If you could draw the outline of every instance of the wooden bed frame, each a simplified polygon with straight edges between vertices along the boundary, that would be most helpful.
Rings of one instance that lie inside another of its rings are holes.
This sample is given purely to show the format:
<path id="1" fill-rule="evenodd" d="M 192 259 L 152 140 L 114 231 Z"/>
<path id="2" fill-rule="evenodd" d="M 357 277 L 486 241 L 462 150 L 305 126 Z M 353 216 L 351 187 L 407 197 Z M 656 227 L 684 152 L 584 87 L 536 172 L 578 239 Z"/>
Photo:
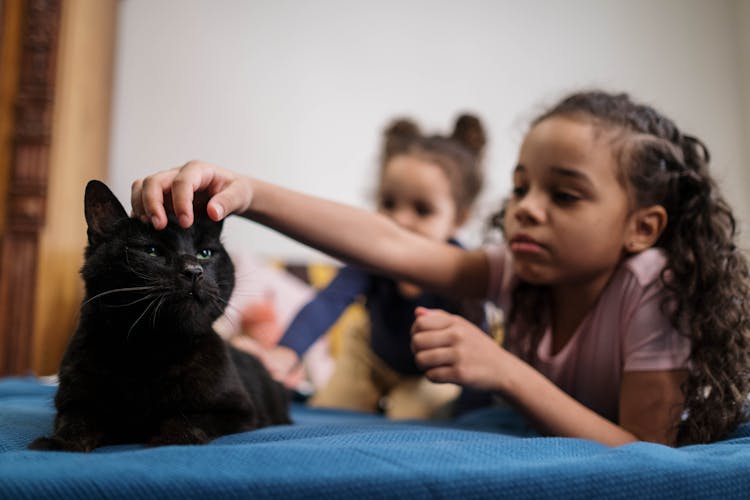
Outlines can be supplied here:
<path id="1" fill-rule="evenodd" d="M 0 323 L 0 374 L 54 373 L 75 322 L 81 291 L 78 275 L 85 238 L 85 225 L 80 210 L 83 186 L 90 177 L 105 178 L 108 151 L 110 101 L 117 5 L 116 0 L 0 0 L 0 161 Z"/>

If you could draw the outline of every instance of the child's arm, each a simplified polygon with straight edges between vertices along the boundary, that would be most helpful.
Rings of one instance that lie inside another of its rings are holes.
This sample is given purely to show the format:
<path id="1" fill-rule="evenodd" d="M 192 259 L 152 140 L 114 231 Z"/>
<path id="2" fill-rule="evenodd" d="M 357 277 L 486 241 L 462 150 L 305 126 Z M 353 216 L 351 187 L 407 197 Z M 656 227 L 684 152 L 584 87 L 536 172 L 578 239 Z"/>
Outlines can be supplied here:
<path id="1" fill-rule="evenodd" d="M 195 191 L 207 191 L 211 197 L 207 205 L 207 212 L 212 219 L 219 220 L 232 212 L 256 221 L 333 256 L 385 274 L 397 280 L 405 280 L 450 296 L 483 297 L 487 290 L 488 264 L 484 250 L 466 251 L 445 243 L 433 241 L 401 228 L 387 217 L 349 206 L 296 192 L 201 162 L 190 162 L 181 168 L 163 171 L 133 183 L 132 204 L 134 215 L 151 222 L 158 230 L 166 226 L 165 205 L 171 204 L 183 227 L 191 226 L 193 219 L 192 205 Z"/>
<path id="2" fill-rule="evenodd" d="M 274 378 L 291 387 L 296 387 L 299 381 L 294 377 L 296 371 L 301 365 L 303 356 L 313 343 L 328 331 L 345 310 L 366 288 L 369 281 L 368 274 L 359 269 L 348 266 L 341 269 L 327 287 L 317 293 L 313 299 L 303 306 L 295 316 L 277 345 L 256 353 Z"/>
<path id="3" fill-rule="evenodd" d="M 619 414 L 619 424 L 630 430 L 642 440 L 674 445 L 677 435 L 677 430 L 684 405 L 684 398 L 681 387 L 688 374 L 687 370 L 681 369 L 672 370 L 629 371 L 623 372 L 623 378 L 620 391 Z"/>
<path id="4" fill-rule="evenodd" d="M 639 386 L 632 378 L 633 373 L 626 373 L 621 398 L 620 425 L 615 424 L 578 402 L 532 367 L 498 345 L 490 337 L 462 318 L 442 311 L 417 308 L 417 317 L 412 330 L 412 346 L 417 364 L 426 371 L 426 376 L 434 382 L 449 382 L 498 393 L 536 424 L 541 431 L 550 435 L 574 437 L 594 440 L 609 445 L 619 445 L 638 440 L 644 440 L 669 444 L 673 443 L 675 426 L 680 416 L 674 413 L 675 389 L 679 396 L 679 383 L 666 380 L 645 392 L 655 397 L 638 396 L 635 392 Z M 646 378 L 646 383 L 659 382 L 654 377 Z"/>
<path id="5" fill-rule="evenodd" d="M 370 279 L 367 273 L 360 269 L 348 266 L 342 268 L 329 284 L 322 290 L 297 313 L 281 339 L 278 345 L 294 350 L 300 358 L 315 341 L 328 331 L 349 305 L 353 303 L 359 295 L 365 293 Z"/>

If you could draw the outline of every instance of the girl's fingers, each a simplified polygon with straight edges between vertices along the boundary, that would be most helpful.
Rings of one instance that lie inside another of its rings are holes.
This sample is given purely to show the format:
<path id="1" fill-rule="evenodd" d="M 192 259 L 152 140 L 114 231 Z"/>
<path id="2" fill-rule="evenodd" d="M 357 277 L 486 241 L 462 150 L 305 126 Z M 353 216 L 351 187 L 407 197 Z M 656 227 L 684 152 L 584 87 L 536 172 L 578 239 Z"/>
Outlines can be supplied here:
<path id="1" fill-rule="evenodd" d="M 425 375 L 428 380 L 438 383 L 447 383 L 462 384 L 459 379 L 453 366 L 439 366 L 425 371 Z"/>
<path id="2" fill-rule="evenodd" d="M 426 307 L 419 306 L 415 308 L 415 316 L 418 317 L 422 316 L 429 313 L 434 310 L 430 309 L 426 308 Z"/>
<path id="3" fill-rule="evenodd" d="M 131 216 L 140 218 L 142 222 L 147 222 L 148 220 L 143 209 L 141 202 L 141 197 L 143 181 L 142 179 L 137 179 L 132 183 L 131 188 Z"/>
<path id="4" fill-rule="evenodd" d="M 216 221 L 220 220 L 230 213 L 241 213 L 247 210 L 249 206 L 252 194 L 248 187 L 241 178 L 236 178 L 221 186 L 217 193 L 209 200 L 207 207 L 207 211 L 210 218 Z"/>
<path id="5" fill-rule="evenodd" d="M 196 161 L 191 161 L 184 165 L 173 178 L 170 187 L 174 212 L 178 219 L 180 226 L 187 228 L 191 226 L 194 220 L 193 207 L 194 196 L 196 192 L 206 190 L 212 193 L 212 188 L 215 181 L 215 167 L 208 164 Z"/>
<path id="6" fill-rule="evenodd" d="M 144 179 L 138 179 L 131 184 L 131 209 L 133 217 L 138 217 L 141 221 L 145 223 L 149 222 L 149 218 L 142 201 Z"/>
<path id="7" fill-rule="evenodd" d="M 425 330 L 413 333 L 411 343 L 412 351 L 416 353 L 420 351 L 453 345 L 455 338 L 454 334 L 447 330 Z"/>
<path id="8" fill-rule="evenodd" d="M 411 329 L 412 334 L 424 330 L 432 330 L 445 328 L 450 325 L 453 320 L 453 315 L 438 309 L 428 309 L 421 307 L 417 307 L 415 310 L 415 314 L 416 318 Z"/>
<path id="9" fill-rule="evenodd" d="M 411 332 L 412 334 L 411 349 L 415 353 L 419 351 L 452 345 L 455 339 L 452 333 L 453 319 L 453 315 L 441 310 L 435 310 L 418 307 L 415 311 L 417 317 L 412 326 Z"/>
<path id="10" fill-rule="evenodd" d="M 246 210 L 249 205 L 251 193 L 249 186 L 244 183 L 234 174 L 213 165 L 197 161 L 191 161 L 181 167 L 160 172 L 134 182 L 131 191 L 131 199 L 134 216 L 138 217 L 145 222 L 151 222 L 156 229 L 163 229 L 167 224 L 166 209 L 172 209 L 182 227 L 190 227 L 194 221 L 193 206 L 196 192 L 204 192 L 211 196 L 206 207 L 208 215 L 217 222 L 232 212 Z"/>
<path id="11" fill-rule="evenodd" d="M 455 364 L 455 352 L 453 349 L 446 347 L 439 347 L 426 350 L 417 351 L 415 355 L 415 361 L 418 367 L 424 370 L 427 370 L 435 367 L 451 365 Z"/>
<path id="12" fill-rule="evenodd" d="M 244 178 L 222 168 L 207 163 L 192 161 L 185 165 L 173 179 L 171 188 L 172 202 L 181 226 L 188 227 L 193 223 L 193 212 L 194 192 L 206 192 L 211 198 L 207 201 L 206 209 L 210 218 L 218 222 L 231 213 L 240 213 L 246 211 L 249 207 L 252 194 L 252 190 Z"/>
<path id="13" fill-rule="evenodd" d="M 164 195 L 171 191 L 172 181 L 177 174 L 177 168 L 172 170 L 164 171 L 145 178 L 137 187 L 134 183 L 132 195 L 133 212 L 143 220 L 149 220 L 156 229 L 163 229 L 167 223 L 167 217 L 164 205 Z"/>

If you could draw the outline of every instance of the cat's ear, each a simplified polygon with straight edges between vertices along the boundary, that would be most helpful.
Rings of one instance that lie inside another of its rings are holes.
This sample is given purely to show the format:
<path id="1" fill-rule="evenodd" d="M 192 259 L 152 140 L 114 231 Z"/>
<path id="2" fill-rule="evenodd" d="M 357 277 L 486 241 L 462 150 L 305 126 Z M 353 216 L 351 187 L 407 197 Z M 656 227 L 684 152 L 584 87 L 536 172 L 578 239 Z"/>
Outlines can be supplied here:
<path id="1" fill-rule="evenodd" d="M 86 185 L 84 205 L 85 211 L 85 216 L 88 226 L 88 231 L 89 243 L 93 242 L 104 235 L 115 223 L 123 219 L 127 219 L 128 215 L 123 206 L 107 186 L 103 183 L 97 180 L 92 180 Z"/>

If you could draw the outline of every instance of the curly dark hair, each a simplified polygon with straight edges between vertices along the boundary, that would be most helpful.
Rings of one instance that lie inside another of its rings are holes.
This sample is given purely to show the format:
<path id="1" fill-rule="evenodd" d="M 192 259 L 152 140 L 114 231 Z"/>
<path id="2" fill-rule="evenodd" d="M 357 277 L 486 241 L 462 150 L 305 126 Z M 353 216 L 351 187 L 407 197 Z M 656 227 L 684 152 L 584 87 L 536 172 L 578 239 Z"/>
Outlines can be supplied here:
<path id="1" fill-rule="evenodd" d="M 635 209 L 656 205 L 662 205 L 668 214 L 668 223 L 655 245 L 666 252 L 668 262 L 661 274 L 662 285 L 672 294 L 671 308 L 664 304 L 676 329 L 691 340 L 688 376 L 682 387 L 684 399 L 683 417 L 677 430 L 676 445 L 706 443 L 719 439 L 748 418 L 746 407 L 750 390 L 750 313 L 748 309 L 749 272 L 746 257 L 735 245 L 736 223 L 730 207 L 720 194 L 716 184 L 709 173 L 710 156 L 707 147 L 699 139 L 681 132 L 673 122 L 649 106 L 632 101 L 628 95 L 593 91 L 572 94 L 534 120 L 533 125 L 556 115 L 591 120 L 604 131 L 612 133 L 612 144 L 620 166 L 620 180 L 628 191 Z M 547 288 L 522 282 L 514 292 L 509 322 L 520 322 L 531 332 L 523 349 L 528 356 L 534 356 L 548 317 L 538 315 L 546 300 Z M 492 218 L 491 224 L 502 229 L 503 209 Z"/>
<path id="2" fill-rule="evenodd" d="M 483 172 L 482 159 L 487 140 L 485 131 L 480 121 L 476 116 L 464 113 L 457 117 L 451 135 L 423 135 L 418 127 L 412 120 L 405 118 L 396 119 L 386 127 L 380 165 L 382 173 L 388 163 L 393 157 L 404 154 L 420 156 L 436 164 L 443 170 L 450 181 L 453 198 L 459 213 L 468 211 L 480 193 L 483 183 Z"/>

